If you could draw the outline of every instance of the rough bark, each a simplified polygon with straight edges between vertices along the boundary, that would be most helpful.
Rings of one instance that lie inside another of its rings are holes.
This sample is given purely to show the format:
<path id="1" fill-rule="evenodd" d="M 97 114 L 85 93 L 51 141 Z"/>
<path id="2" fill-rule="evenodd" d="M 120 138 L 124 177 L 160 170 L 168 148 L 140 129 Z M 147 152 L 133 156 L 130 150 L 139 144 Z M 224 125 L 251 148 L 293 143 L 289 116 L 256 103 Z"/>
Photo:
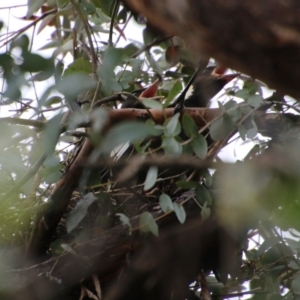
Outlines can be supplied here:
<path id="1" fill-rule="evenodd" d="M 146 16 L 149 22 L 169 34 L 180 36 L 194 48 L 196 54 L 205 55 L 217 59 L 220 63 L 264 81 L 271 88 L 276 89 L 284 94 L 288 94 L 296 98 L 300 96 L 299 84 L 300 76 L 300 70 L 297 66 L 300 62 L 300 4 L 298 0 L 268 0 L 264 1 L 256 0 L 251 1 L 231 0 L 227 1 L 219 0 L 178 0 L 174 1 L 164 0 L 122 0 L 133 10 Z"/>

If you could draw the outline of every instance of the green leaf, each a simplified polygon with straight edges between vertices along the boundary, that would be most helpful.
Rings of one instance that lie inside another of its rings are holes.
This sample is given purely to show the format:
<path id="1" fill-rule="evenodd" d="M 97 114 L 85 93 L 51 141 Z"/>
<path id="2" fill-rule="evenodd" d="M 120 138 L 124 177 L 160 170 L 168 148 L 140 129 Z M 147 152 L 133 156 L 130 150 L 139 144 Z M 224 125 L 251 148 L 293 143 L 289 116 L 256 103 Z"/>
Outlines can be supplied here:
<path id="1" fill-rule="evenodd" d="M 102 146 L 102 153 L 109 153 L 116 147 L 124 143 L 128 142 L 132 142 L 143 139 L 151 134 L 152 128 L 149 124 L 135 121 L 128 122 L 123 122 L 117 125 L 110 129 L 104 138 Z"/>
<path id="2" fill-rule="evenodd" d="M 191 143 L 193 150 L 198 157 L 202 159 L 205 159 L 207 155 L 208 147 L 206 139 L 204 138 L 202 134 L 198 134 L 191 142 Z"/>
<path id="3" fill-rule="evenodd" d="M 192 189 L 197 187 L 198 186 L 198 182 L 192 181 L 177 181 L 176 183 L 176 187 L 177 186 L 183 189 Z"/>
<path id="4" fill-rule="evenodd" d="M 210 205 L 212 204 L 212 200 L 211 196 L 209 192 L 204 185 L 200 184 L 199 183 L 196 189 L 196 198 L 198 203 L 202 205 L 204 205 L 206 202 L 209 206 Z"/>
<path id="5" fill-rule="evenodd" d="M 140 48 L 134 43 L 129 43 L 124 49 L 123 47 L 124 53 L 125 55 L 129 57 L 135 54 Z M 135 58 L 132 58 L 128 60 L 130 61 L 129 62 L 132 67 L 134 64 L 135 68 L 138 61 L 140 66 L 141 65 L 141 61 L 139 59 Z M 134 73 L 134 70 L 133 71 Z"/>
<path id="6" fill-rule="evenodd" d="M 141 75 L 141 71 L 143 63 L 143 61 L 139 59 L 134 58 L 130 58 L 127 62 L 131 66 L 132 70 L 132 73 L 134 78 L 139 77 Z M 127 51 L 127 50 L 124 49 L 124 52 Z M 127 54 L 127 52 L 126 53 L 126 55 L 129 56 L 131 56 Z"/>
<path id="7" fill-rule="evenodd" d="M 52 184 L 58 181 L 58 179 L 62 176 L 62 172 L 60 171 L 62 167 L 59 156 L 55 155 L 52 156 L 47 158 L 43 164 L 45 168 L 42 170 L 42 174 L 44 177 L 44 181 L 49 184 Z"/>
<path id="8" fill-rule="evenodd" d="M 190 138 L 191 138 L 198 135 L 198 130 L 197 126 L 195 122 L 191 116 L 185 113 L 182 119 L 182 123 L 183 129 L 186 135 Z"/>
<path id="9" fill-rule="evenodd" d="M 202 208 L 201 212 L 201 216 L 202 218 L 200 219 L 204 220 L 208 219 L 211 213 L 211 209 L 207 206 L 207 202 L 205 202 Z"/>
<path id="10" fill-rule="evenodd" d="M 68 124 L 67 122 L 68 128 L 68 130 L 73 130 L 77 128 L 78 126 L 84 122 L 87 122 L 89 119 L 89 117 L 87 113 L 79 111 L 74 111 L 76 112 L 71 113 L 68 119 Z M 92 118 L 95 114 L 96 116 L 98 111 L 97 109 L 94 113 L 94 110 L 91 115 L 92 115 Z M 96 124 L 102 120 L 98 120 L 94 122 L 96 123 Z M 95 126 L 93 123 L 92 126 Z"/>
<path id="11" fill-rule="evenodd" d="M 260 107 L 263 103 L 263 98 L 259 95 L 252 95 L 247 99 L 247 103 L 251 106 L 255 108 L 256 108 Z"/>
<path id="12" fill-rule="evenodd" d="M 43 132 L 43 147 L 45 152 L 48 156 L 52 154 L 54 151 L 60 135 L 61 126 L 60 123 L 63 116 L 62 114 L 58 114 L 52 118 L 46 123 L 45 128 Z"/>
<path id="13" fill-rule="evenodd" d="M 100 4 L 101 10 L 108 16 L 109 16 L 111 11 L 111 7 L 113 3 L 113 1 L 109 0 L 98 0 L 98 1 Z"/>
<path id="14" fill-rule="evenodd" d="M 126 23 L 127 17 L 128 14 L 126 9 L 124 8 L 118 13 L 117 18 L 119 24 L 122 24 Z"/>
<path id="15" fill-rule="evenodd" d="M 159 102 L 156 100 L 151 99 L 147 98 L 142 98 L 142 101 L 145 106 L 152 109 L 156 109 L 161 110 L 163 109 L 163 105 Z"/>
<path id="16" fill-rule="evenodd" d="M 140 217 L 140 222 L 139 220 L 140 227 L 140 231 L 143 232 L 148 233 L 146 232 L 151 232 L 153 235 L 158 236 L 158 226 L 152 215 L 148 212 L 143 212 Z"/>
<path id="17" fill-rule="evenodd" d="M 68 253 L 76 254 L 76 253 L 72 247 L 68 244 L 64 243 L 63 243 L 60 245 L 63 250 L 64 250 Z"/>
<path id="18" fill-rule="evenodd" d="M 179 134 L 181 129 L 180 123 L 179 122 L 179 118 L 180 114 L 178 113 L 177 112 L 174 116 L 167 120 L 165 122 L 163 126 L 164 126 L 164 133 L 165 135 L 171 137 L 169 136 L 174 136 Z"/>
<path id="19" fill-rule="evenodd" d="M 51 107 L 54 104 L 61 104 L 62 102 L 62 97 L 57 96 L 53 96 L 49 98 L 48 98 L 45 102 L 43 106 L 47 107 Z"/>
<path id="20" fill-rule="evenodd" d="M 126 70 L 118 72 L 118 74 L 116 76 L 117 80 L 121 85 L 123 89 L 127 89 L 131 86 L 128 84 L 131 83 L 133 81 L 134 77 L 134 75 L 132 71 Z"/>
<path id="21" fill-rule="evenodd" d="M 247 132 L 247 138 L 251 139 L 255 137 L 258 133 L 258 129 L 256 124 L 254 120 L 252 118 L 251 122 L 252 128 L 250 128 Z"/>
<path id="22" fill-rule="evenodd" d="M 258 92 L 260 92 L 260 89 L 257 83 L 254 81 L 250 79 L 245 81 L 243 86 L 243 90 L 247 91 L 250 94 L 248 95 L 253 95 L 257 93 Z"/>
<path id="23" fill-rule="evenodd" d="M 132 227 L 130 223 L 130 219 L 124 214 L 122 213 L 118 213 L 115 215 L 119 217 L 122 224 L 127 226 L 131 229 Z"/>
<path id="24" fill-rule="evenodd" d="M 166 154 L 172 155 L 179 156 L 182 154 L 182 149 L 183 151 L 182 145 L 173 137 L 163 137 L 162 146 Z"/>
<path id="25" fill-rule="evenodd" d="M 182 89 L 182 85 L 180 81 L 178 79 L 173 86 L 168 94 L 168 96 L 165 102 L 164 103 L 164 108 L 166 108 L 180 92 Z"/>
<path id="26" fill-rule="evenodd" d="M 16 47 L 20 47 L 22 49 L 22 53 L 24 52 L 28 52 L 28 48 L 30 43 L 28 36 L 26 34 L 22 34 L 19 38 L 13 40 L 10 45 L 10 49 L 12 49 Z"/>
<path id="27" fill-rule="evenodd" d="M 92 14 L 96 13 L 96 8 L 94 4 L 95 3 L 89 2 L 88 2 L 85 0 L 81 0 L 80 3 L 81 6 L 83 11 L 87 13 L 88 15 L 92 15 Z"/>
<path id="28" fill-rule="evenodd" d="M 153 120 L 149 119 L 146 122 L 146 123 L 149 127 L 150 133 L 152 136 L 159 136 L 163 134 L 163 130 L 164 130 L 163 126 L 160 125 L 156 125 Z"/>
<path id="29" fill-rule="evenodd" d="M 250 94 L 248 90 L 244 89 L 240 90 L 235 93 L 235 96 L 243 99 L 246 100 L 249 98 Z"/>
<path id="30" fill-rule="evenodd" d="M 226 111 L 231 118 L 233 122 L 237 122 L 242 116 L 243 115 L 242 111 L 236 102 L 232 100 L 229 101 L 229 102 L 224 105 Z"/>
<path id="31" fill-rule="evenodd" d="M 64 72 L 64 77 L 74 74 L 81 73 L 83 73 L 87 75 L 91 74 L 93 71 L 92 63 L 89 60 L 81 58 L 78 58 L 68 65 L 65 71 Z"/>
<path id="32" fill-rule="evenodd" d="M 144 44 L 147 45 L 151 43 L 156 37 L 156 35 L 155 35 L 153 30 L 148 26 L 144 28 L 143 32 L 143 36 Z"/>
<path id="33" fill-rule="evenodd" d="M 68 214 L 67 214 L 66 218 L 66 222 L 67 232 L 70 233 L 81 221 L 85 216 L 87 212 L 89 206 L 96 200 L 97 200 L 97 196 L 96 198 L 93 193 L 89 193 L 85 195 L 84 195 L 82 199 L 79 200 L 74 210 Z"/>
<path id="34" fill-rule="evenodd" d="M 247 130 L 247 137 L 248 139 L 252 139 L 256 137 L 254 136 L 256 136 L 258 132 L 255 128 L 250 128 L 252 129 Z"/>
<path id="35" fill-rule="evenodd" d="M 46 1 L 47 0 L 28 0 L 28 9 L 26 15 L 26 19 L 28 19 L 36 12 L 37 12 Z"/>
<path id="36" fill-rule="evenodd" d="M 54 66 L 54 62 L 53 58 L 51 58 L 47 59 L 37 54 L 34 54 L 27 51 L 23 51 L 23 62 L 20 66 L 20 69 L 25 72 L 38 72 L 43 71 L 45 72 L 43 76 L 46 78 L 48 75 L 48 79 L 51 75 L 53 75 L 55 67 Z"/>
<path id="37" fill-rule="evenodd" d="M 211 174 L 208 170 L 206 170 L 204 175 L 205 183 L 206 186 L 209 187 L 211 186 L 213 182 L 213 178 Z"/>
<path id="38" fill-rule="evenodd" d="M 96 81 L 88 75 L 80 73 L 74 73 L 74 74 L 66 76 L 63 77 L 62 81 L 58 83 L 58 91 L 64 95 L 65 96 L 71 99 L 75 99 L 77 98 L 79 94 L 88 92 L 90 90 L 95 88 L 96 86 Z"/>
<path id="39" fill-rule="evenodd" d="M 170 211 L 173 211 L 174 209 L 173 203 L 170 197 L 166 194 L 161 194 L 163 195 L 160 195 L 159 199 L 159 203 L 161 208 L 164 213 L 166 213 Z"/>
<path id="40" fill-rule="evenodd" d="M 222 140 L 228 136 L 233 130 L 234 128 L 234 124 L 230 116 L 226 113 L 225 112 L 222 116 L 214 121 L 213 122 L 210 127 L 210 134 L 213 140 L 218 141 Z"/>
<path id="41" fill-rule="evenodd" d="M 92 111 L 91 115 L 92 121 L 93 119 L 92 125 L 91 127 L 93 132 L 100 132 L 106 123 L 108 118 L 108 112 L 102 108 L 97 108 Z"/>
<path id="42" fill-rule="evenodd" d="M 155 184 L 157 179 L 158 169 L 156 166 L 151 166 L 148 171 L 147 174 L 144 185 L 144 190 L 146 191 L 152 188 Z"/>
<path id="43" fill-rule="evenodd" d="M 106 95 L 110 95 L 113 92 L 119 92 L 122 90 L 122 86 L 118 81 L 114 72 L 114 69 L 118 66 L 120 66 L 123 61 L 124 56 L 124 52 L 123 50 L 118 48 L 108 47 L 105 52 L 102 60 L 102 64 L 98 67 L 97 73 L 102 84 L 102 89 Z"/>
<path id="44" fill-rule="evenodd" d="M 238 127 L 238 129 L 240 136 L 244 142 L 246 140 L 246 136 L 247 132 L 245 128 L 242 124 L 239 124 Z"/>
<path id="45" fill-rule="evenodd" d="M 178 204 L 179 203 L 174 202 L 173 204 L 174 208 L 174 211 L 180 223 L 183 224 L 185 222 L 186 218 L 186 214 L 185 210 L 183 206 Z"/>

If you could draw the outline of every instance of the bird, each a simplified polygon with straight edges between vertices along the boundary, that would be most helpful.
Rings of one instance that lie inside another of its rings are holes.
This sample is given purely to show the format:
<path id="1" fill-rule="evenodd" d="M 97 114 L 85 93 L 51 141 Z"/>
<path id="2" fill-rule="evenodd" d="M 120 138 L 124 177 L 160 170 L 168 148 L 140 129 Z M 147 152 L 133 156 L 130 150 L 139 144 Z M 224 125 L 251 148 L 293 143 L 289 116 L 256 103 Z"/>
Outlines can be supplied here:
<path id="1" fill-rule="evenodd" d="M 169 107 L 175 107 L 176 112 L 184 107 L 192 107 L 203 108 L 207 107 L 211 99 L 219 92 L 224 88 L 224 86 L 239 75 L 238 73 L 230 74 L 225 74 L 226 68 L 219 66 L 213 66 L 205 68 L 202 72 L 196 71 L 189 82 L 186 87 L 181 93 L 177 99 Z"/>
<path id="2" fill-rule="evenodd" d="M 160 78 L 155 81 L 149 86 L 148 87 L 136 90 L 131 93 L 122 104 L 121 106 L 122 110 L 124 108 L 129 108 L 144 109 L 145 107 L 142 102 L 143 97 L 144 98 L 151 98 L 155 97 L 156 94 L 160 83 Z"/>

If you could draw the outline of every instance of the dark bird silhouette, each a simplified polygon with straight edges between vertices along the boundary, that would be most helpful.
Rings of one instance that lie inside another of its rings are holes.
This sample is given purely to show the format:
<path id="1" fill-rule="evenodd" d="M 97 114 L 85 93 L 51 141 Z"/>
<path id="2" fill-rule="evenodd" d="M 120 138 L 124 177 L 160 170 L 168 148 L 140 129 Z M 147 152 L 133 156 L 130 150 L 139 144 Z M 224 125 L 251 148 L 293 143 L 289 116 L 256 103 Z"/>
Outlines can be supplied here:
<path id="1" fill-rule="evenodd" d="M 222 90 L 225 85 L 238 76 L 238 73 L 232 74 L 224 74 L 226 70 L 225 68 L 219 66 L 215 67 L 208 67 L 201 72 L 196 71 L 189 82 L 184 90 L 174 102 L 169 107 L 175 107 L 176 112 L 181 110 L 184 107 L 207 107 L 210 101 L 216 94 Z"/>
<path id="2" fill-rule="evenodd" d="M 196 71 L 185 88 L 178 97 L 169 107 L 175 107 L 175 112 L 180 111 L 182 107 L 207 107 L 209 102 L 225 85 L 238 76 L 238 74 L 224 74 L 226 70 L 225 68 L 218 66 L 214 66 L 212 67 L 208 67 L 204 70 L 202 72 Z M 150 98 L 155 96 L 158 87 L 159 81 L 157 81 L 150 85 L 149 87 L 132 92 L 122 104 L 121 108 L 135 108 L 140 109 L 145 108 L 141 100 L 139 101 L 136 99 L 144 97 L 145 98 Z"/>
<path id="3" fill-rule="evenodd" d="M 192 86 L 193 89 L 192 94 L 185 99 L 184 104 L 185 107 L 207 107 L 208 104 L 213 97 L 224 88 L 225 85 L 238 76 L 238 74 L 226 74 L 226 75 L 217 72 L 219 67 L 208 67 L 200 74 L 196 77 L 194 82 Z"/>

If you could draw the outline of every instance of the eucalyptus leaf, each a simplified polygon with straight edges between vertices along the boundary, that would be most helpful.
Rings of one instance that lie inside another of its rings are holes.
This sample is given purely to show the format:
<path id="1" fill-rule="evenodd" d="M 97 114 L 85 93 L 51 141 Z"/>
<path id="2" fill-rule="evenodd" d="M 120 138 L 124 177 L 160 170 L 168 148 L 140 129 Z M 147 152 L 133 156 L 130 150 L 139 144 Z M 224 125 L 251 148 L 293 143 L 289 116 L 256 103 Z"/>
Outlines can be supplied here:
<path id="1" fill-rule="evenodd" d="M 158 167 L 156 166 L 151 166 L 148 171 L 147 174 L 144 185 L 144 190 L 147 191 L 151 189 L 155 184 L 157 179 L 158 169 Z"/>
<path id="2" fill-rule="evenodd" d="M 180 223 L 183 224 L 185 222 L 186 218 L 186 214 L 185 210 L 183 206 L 178 204 L 179 203 L 174 202 L 173 204 L 174 208 L 174 211 Z"/>
<path id="3" fill-rule="evenodd" d="M 59 139 L 61 127 L 60 123 L 63 116 L 62 114 L 58 114 L 52 118 L 46 123 L 45 128 L 43 132 L 43 145 L 45 150 L 44 150 L 47 155 L 51 155 L 54 151 L 57 143 Z"/>
<path id="4" fill-rule="evenodd" d="M 260 107 L 263 103 L 263 98 L 259 95 L 252 95 L 247 99 L 247 103 L 251 106 L 255 108 L 256 108 Z"/>
<path id="5" fill-rule="evenodd" d="M 212 203 L 212 198 L 209 192 L 204 185 L 200 184 L 199 183 L 196 189 L 196 198 L 198 203 L 202 205 L 204 205 L 206 202 L 209 205 L 213 204 Z"/>
<path id="6" fill-rule="evenodd" d="M 64 243 L 62 243 L 61 242 L 60 247 L 68 253 L 76 254 L 76 253 L 72 247 L 68 244 Z"/>
<path id="7" fill-rule="evenodd" d="M 176 97 L 180 92 L 182 89 L 182 85 L 180 81 L 178 80 L 176 80 L 174 85 L 172 87 L 165 102 L 164 103 L 164 108 L 166 108 Z"/>
<path id="8" fill-rule="evenodd" d="M 258 132 L 255 128 L 249 128 L 251 129 L 247 130 L 247 137 L 248 139 L 252 139 L 256 137 L 255 136 L 259 133 Z"/>
<path id="9" fill-rule="evenodd" d="M 64 72 L 64 77 L 67 76 L 79 73 L 83 73 L 87 75 L 91 74 L 93 71 L 92 63 L 88 60 L 81 57 L 76 59 L 71 63 L 69 64 Z"/>
<path id="10" fill-rule="evenodd" d="M 124 52 L 122 49 L 118 48 L 108 47 L 104 53 L 102 61 L 102 63 L 99 67 L 97 71 L 97 73 L 99 77 L 102 84 L 102 88 L 104 92 L 106 95 L 110 95 L 113 91 L 116 92 L 120 92 L 122 89 L 122 85 L 119 83 L 117 78 L 114 72 L 114 70 L 117 66 L 121 66 L 122 63 L 124 58 Z"/>
<path id="11" fill-rule="evenodd" d="M 201 212 L 201 216 L 202 220 L 204 220 L 208 219 L 211 213 L 211 209 L 207 206 L 207 202 L 205 202 L 202 208 Z"/>
<path id="12" fill-rule="evenodd" d="M 70 233 L 81 221 L 85 216 L 90 205 L 96 200 L 97 200 L 97 196 L 96 198 L 93 193 L 89 193 L 85 195 L 78 201 L 78 202 L 76 206 L 73 211 L 70 212 L 66 217 L 66 222 L 67 232 Z"/>
<path id="13" fill-rule="evenodd" d="M 142 98 L 142 101 L 145 106 L 152 109 L 156 109 L 161 110 L 163 109 L 163 105 L 159 102 L 157 100 L 146 98 Z"/>
<path id="14" fill-rule="evenodd" d="M 145 138 L 151 134 L 152 128 L 150 124 L 134 121 L 127 122 L 123 122 L 114 126 L 114 127 L 110 129 L 104 138 L 102 146 L 102 153 L 109 153 L 116 147 L 124 143 L 129 142 L 131 143 Z"/>
<path id="15" fill-rule="evenodd" d="M 225 112 L 222 116 L 213 121 L 210 127 L 210 134 L 213 140 L 214 139 L 215 141 L 219 141 L 224 139 L 232 132 L 234 128 L 234 124 L 230 116 L 226 113 Z"/>
<path id="16" fill-rule="evenodd" d="M 195 188 L 198 186 L 198 182 L 194 181 L 177 181 L 176 183 L 176 187 L 177 186 L 183 189 L 189 189 L 187 190 Z"/>
<path id="17" fill-rule="evenodd" d="M 58 83 L 58 91 L 60 92 L 67 97 L 71 99 L 75 99 L 77 98 L 79 94 L 87 92 L 96 87 L 96 82 L 94 79 L 87 75 L 82 73 L 74 73 L 63 77 L 62 81 Z"/>
<path id="18" fill-rule="evenodd" d="M 191 143 L 193 150 L 198 157 L 202 159 L 205 159 L 207 155 L 208 147 L 207 142 L 203 135 L 202 134 L 198 134 L 191 142 Z"/>
<path id="19" fill-rule="evenodd" d="M 159 199 L 159 203 L 161 208 L 164 213 L 166 213 L 170 211 L 173 211 L 174 209 L 173 203 L 170 197 L 166 194 L 161 194 L 163 195 L 160 195 Z"/>
<path id="20" fill-rule="evenodd" d="M 241 98 L 245 100 L 247 100 L 250 96 L 250 94 L 248 90 L 247 89 L 243 89 L 238 91 L 235 93 L 235 95 L 236 97 Z"/>
<path id="21" fill-rule="evenodd" d="M 140 225 L 140 231 L 145 233 L 150 232 L 154 235 L 156 236 L 160 235 L 158 233 L 158 226 L 151 213 L 147 212 L 143 212 L 140 217 L 139 223 Z"/>
<path id="22" fill-rule="evenodd" d="M 176 156 L 180 156 L 182 153 L 182 149 L 183 151 L 182 145 L 173 137 L 163 137 L 162 146 L 163 150 L 164 148 L 165 153 L 171 155 Z"/>
<path id="23" fill-rule="evenodd" d="M 178 134 L 178 130 L 179 118 L 180 114 L 178 113 L 176 113 L 173 117 L 165 121 L 164 126 L 164 132 L 166 136 L 173 136 Z"/>
<path id="24" fill-rule="evenodd" d="M 154 120 L 148 119 L 146 122 L 146 123 L 149 127 L 150 133 L 152 136 L 159 136 L 163 134 L 164 128 L 164 127 L 160 125 L 156 125 L 153 121 Z"/>
<path id="25" fill-rule="evenodd" d="M 29 19 L 30 19 L 30 18 L 34 13 L 38 11 L 45 2 L 45 0 L 28 0 L 28 9 L 26 14 L 26 18 Z"/>
<path id="26" fill-rule="evenodd" d="M 238 129 L 240 136 L 244 142 L 246 140 L 246 136 L 247 132 L 245 128 L 242 124 L 239 124 L 238 127 Z"/>
<path id="27" fill-rule="evenodd" d="M 198 128 L 195 122 L 191 116 L 185 113 L 182 119 L 182 123 L 183 129 L 186 135 L 190 138 L 191 138 L 198 135 Z"/>
<path id="28" fill-rule="evenodd" d="M 127 226 L 131 229 L 132 227 L 130 223 L 130 219 L 124 214 L 122 213 L 118 213 L 115 215 L 119 217 L 121 222 L 122 222 L 122 224 Z"/>

